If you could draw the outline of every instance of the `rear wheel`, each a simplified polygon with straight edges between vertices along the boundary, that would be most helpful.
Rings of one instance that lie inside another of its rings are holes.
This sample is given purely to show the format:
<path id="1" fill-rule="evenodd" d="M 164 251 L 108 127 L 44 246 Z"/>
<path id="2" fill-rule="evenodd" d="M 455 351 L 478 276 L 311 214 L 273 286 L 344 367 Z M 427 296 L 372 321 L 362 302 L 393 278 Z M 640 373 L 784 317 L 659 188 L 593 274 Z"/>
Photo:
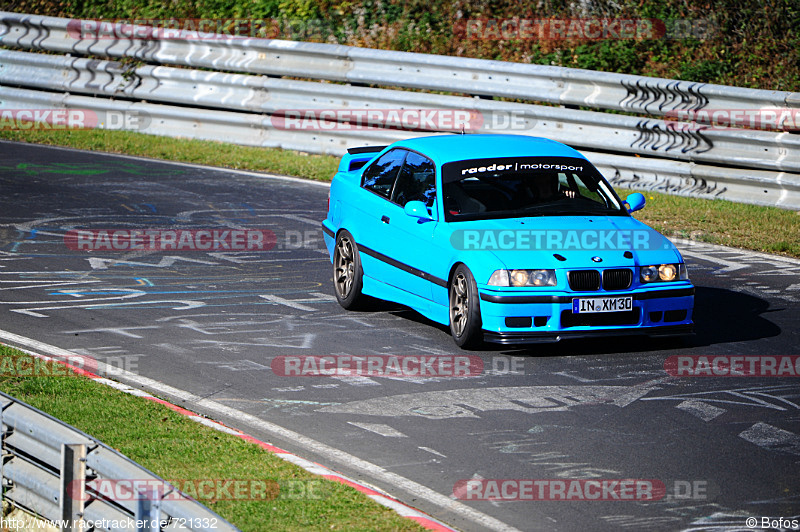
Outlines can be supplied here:
<path id="1" fill-rule="evenodd" d="M 351 234 L 344 229 L 337 236 L 333 259 L 333 280 L 335 295 L 342 308 L 349 309 L 357 308 L 364 298 L 362 293 L 363 273 L 357 246 Z"/>
<path id="2" fill-rule="evenodd" d="M 459 347 L 466 348 L 474 347 L 482 341 L 482 334 L 478 291 L 474 278 L 469 269 L 461 263 L 456 269 L 452 277 L 449 288 L 449 300 L 450 330 L 455 342 Z"/>

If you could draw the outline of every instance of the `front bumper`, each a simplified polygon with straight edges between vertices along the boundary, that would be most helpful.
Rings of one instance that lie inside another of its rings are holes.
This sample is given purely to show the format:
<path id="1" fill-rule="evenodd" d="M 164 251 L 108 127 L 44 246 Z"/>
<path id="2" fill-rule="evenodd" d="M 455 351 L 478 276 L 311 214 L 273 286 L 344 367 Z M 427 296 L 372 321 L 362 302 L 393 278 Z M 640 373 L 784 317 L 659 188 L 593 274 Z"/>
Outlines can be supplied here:
<path id="1" fill-rule="evenodd" d="M 682 282 L 668 288 L 661 286 L 640 288 L 624 291 L 604 291 L 575 293 L 553 292 L 547 293 L 527 291 L 523 293 L 493 290 L 479 286 L 481 316 L 485 341 L 504 344 L 514 344 L 540 342 L 555 342 L 568 338 L 577 338 L 630 335 L 666 336 L 690 334 L 693 329 L 692 314 L 694 303 L 694 287 L 689 282 Z M 631 311 L 591 314 L 572 314 L 572 298 L 621 297 L 632 296 L 632 307 Z"/>
<path id="2" fill-rule="evenodd" d="M 525 332 L 498 332 L 484 331 L 484 338 L 486 342 L 508 345 L 538 343 L 554 343 L 566 339 L 610 337 L 637 335 L 646 335 L 652 337 L 661 337 L 682 336 L 693 334 L 693 323 L 681 325 L 619 329 L 581 330 L 580 331 L 566 330 L 557 333 Z"/>

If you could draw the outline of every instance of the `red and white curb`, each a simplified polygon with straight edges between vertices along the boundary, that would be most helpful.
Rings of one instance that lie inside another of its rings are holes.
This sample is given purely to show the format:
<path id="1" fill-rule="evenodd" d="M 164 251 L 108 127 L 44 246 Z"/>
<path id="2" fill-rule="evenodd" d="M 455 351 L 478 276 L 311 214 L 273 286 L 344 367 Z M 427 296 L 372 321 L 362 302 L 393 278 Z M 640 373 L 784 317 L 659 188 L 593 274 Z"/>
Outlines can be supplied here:
<path id="1" fill-rule="evenodd" d="M 41 359 L 65 365 L 81 375 L 125 393 L 158 403 L 205 426 L 236 437 L 254 444 L 286 461 L 293 463 L 311 473 L 333 481 L 347 485 L 366 495 L 377 503 L 393 510 L 401 516 L 415 521 L 428 530 L 452 532 L 456 530 L 420 511 L 415 509 L 376 489 L 339 473 L 320 464 L 308 460 L 258 439 L 241 431 L 229 427 L 152 395 L 139 389 L 127 385 L 95 374 L 70 364 L 58 358 L 48 356 L 10 344 L 3 344 Z"/>

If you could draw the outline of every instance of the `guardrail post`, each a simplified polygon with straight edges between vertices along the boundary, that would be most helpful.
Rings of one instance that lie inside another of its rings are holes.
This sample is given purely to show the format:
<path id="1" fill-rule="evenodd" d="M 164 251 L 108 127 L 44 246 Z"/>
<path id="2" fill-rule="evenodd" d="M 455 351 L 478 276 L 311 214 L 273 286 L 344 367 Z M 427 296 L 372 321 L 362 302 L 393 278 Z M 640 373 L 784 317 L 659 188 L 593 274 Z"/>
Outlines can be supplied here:
<path id="1" fill-rule="evenodd" d="M 62 444 L 61 462 L 60 509 L 60 517 L 62 521 L 62 531 L 83 531 L 82 521 L 83 517 L 85 496 L 86 460 L 87 450 L 85 444 Z"/>
<path id="2" fill-rule="evenodd" d="M 161 532 L 160 522 L 161 506 L 161 494 L 158 489 L 154 487 L 149 493 L 145 490 L 139 491 L 135 518 L 137 523 L 137 527 L 138 532 Z"/>

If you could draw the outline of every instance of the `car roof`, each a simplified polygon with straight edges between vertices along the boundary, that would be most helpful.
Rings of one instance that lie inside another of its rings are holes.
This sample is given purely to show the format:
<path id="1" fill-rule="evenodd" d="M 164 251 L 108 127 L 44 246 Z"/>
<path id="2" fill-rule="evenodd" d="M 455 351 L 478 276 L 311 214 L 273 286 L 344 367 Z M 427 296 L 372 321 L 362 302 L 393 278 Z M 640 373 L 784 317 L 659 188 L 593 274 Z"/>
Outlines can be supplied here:
<path id="1" fill-rule="evenodd" d="M 421 153 L 431 158 L 438 164 L 461 160 L 509 157 L 546 156 L 555 157 L 573 157 L 585 159 L 578 151 L 559 142 L 544 138 L 520 135 L 480 134 L 446 134 L 408 139 L 396 142 L 391 147 L 404 147 Z"/>

